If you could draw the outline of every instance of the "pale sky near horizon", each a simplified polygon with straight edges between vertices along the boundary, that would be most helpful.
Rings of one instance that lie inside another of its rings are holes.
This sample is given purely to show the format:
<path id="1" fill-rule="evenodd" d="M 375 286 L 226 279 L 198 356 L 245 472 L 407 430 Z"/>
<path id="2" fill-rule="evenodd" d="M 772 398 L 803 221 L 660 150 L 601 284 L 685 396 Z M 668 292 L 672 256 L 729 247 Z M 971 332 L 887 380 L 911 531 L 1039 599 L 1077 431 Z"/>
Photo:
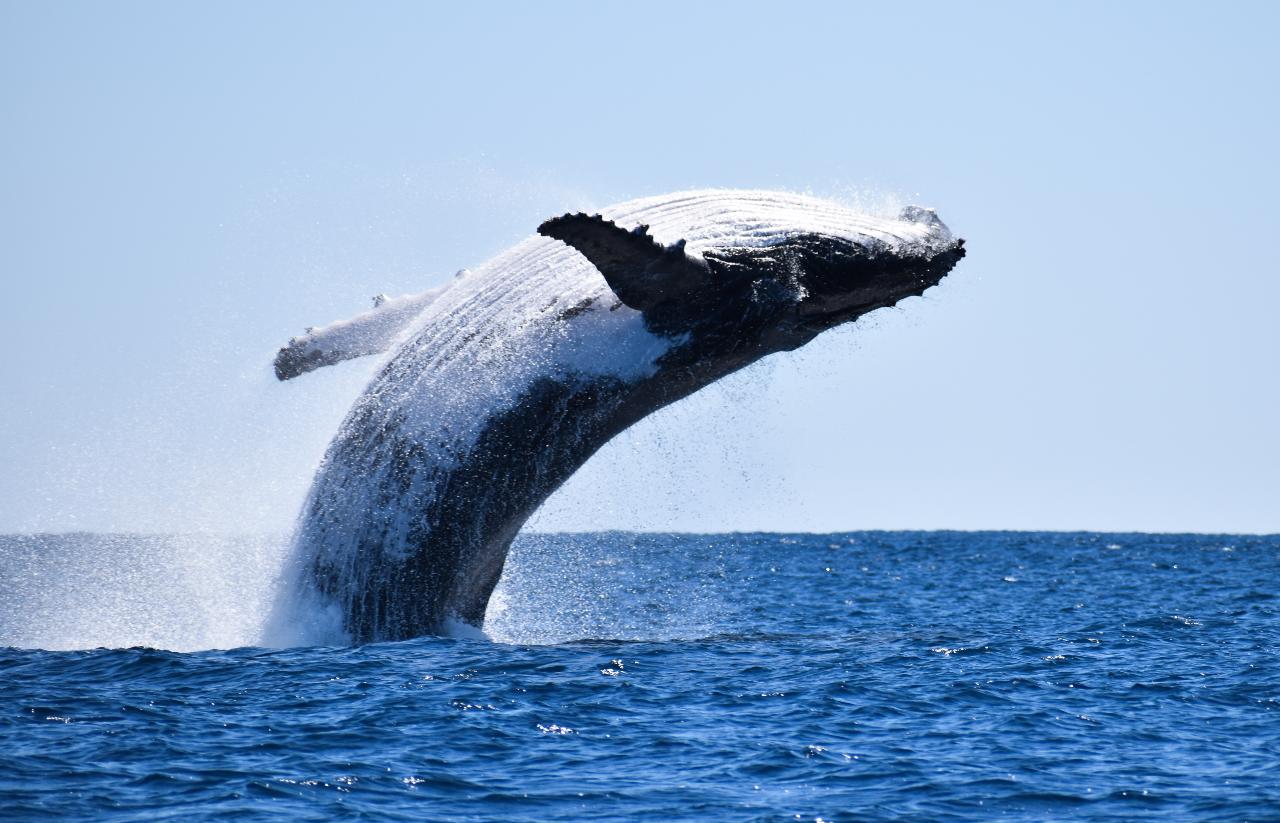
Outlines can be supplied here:
<path id="1" fill-rule="evenodd" d="M 288 531 L 327 441 L 374 365 L 356 361 L 282 385 L 270 375 L 271 356 L 294 333 L 366 310 L 371 294 L 419 292 L 517 242 L 547 216 L 645 195 L 710 185 L 806 191 L 873 208 L 912 202 L 933 207 L 969 245 L 969 256 L 939 288 L 745 372 L 646 421 L 608 446 L 534 518 L 538 529 L 823 530 L 878 528 L 971 528 L 1280 532 L 1280 356 L 1276 96 L 1279 5 L 1267 3 L 785 3 L 337 4 L 0 3 L 0 353 L 0 531 Z"/>

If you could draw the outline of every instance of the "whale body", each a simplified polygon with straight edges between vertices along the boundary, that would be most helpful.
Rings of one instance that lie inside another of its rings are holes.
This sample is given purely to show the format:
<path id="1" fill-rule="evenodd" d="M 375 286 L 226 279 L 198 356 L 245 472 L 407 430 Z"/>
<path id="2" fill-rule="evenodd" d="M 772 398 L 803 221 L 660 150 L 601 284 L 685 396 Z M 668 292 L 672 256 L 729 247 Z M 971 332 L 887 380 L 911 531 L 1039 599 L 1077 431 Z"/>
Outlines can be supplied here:
<path id="1" fill-rule="evenodd" d="M 945 276 L 964 254 L 963 245 L 930 210 L 909 206 L 895 217 L 878 217 L 812 197 L 765 191 L 709 190 L 650 197 L 606 208 L 598 215 L 569 214 L 549 220 L 527 239 L 438 289 L 405 298 L 380 299 L 369 313 L 294 338 L 277 356 L 276 373 L 282 380 L 342 359 L 388 351 L 387 358 L 346 418 L 326 453 L 298 520 L 284 602 L 276 611 L 277 633 L 362 643 L 440 633 L 452 620 L 479 627 L 516 533 L 544 500 L 609 439 L 645 416 L 768 354 L 798 348 L 823 331 L 927 290 Z"/>

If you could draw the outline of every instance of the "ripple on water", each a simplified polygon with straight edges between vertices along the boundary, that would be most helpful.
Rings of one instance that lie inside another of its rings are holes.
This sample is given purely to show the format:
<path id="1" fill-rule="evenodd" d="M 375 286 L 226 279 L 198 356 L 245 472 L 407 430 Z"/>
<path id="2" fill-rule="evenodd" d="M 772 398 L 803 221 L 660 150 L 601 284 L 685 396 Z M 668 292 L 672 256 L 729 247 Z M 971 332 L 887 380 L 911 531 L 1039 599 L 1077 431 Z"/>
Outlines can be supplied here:
<path id="1" fill-rule="evenodd" d="M 719 819 L 1146 819 L 1264 818 L 1280 807 L 1276 752 L 1280 750 L 1279 540 L 1275 538 L 1060 534 L 869 533 L 850 535 L 576 535 L 521 538 L 488 628 L 496 640 L 433 638 L 355 648 L 168 652 L 144 647 L 63 652 L 0 648 L 5 704 L 0 792 L 13 819 L 273 815 L 322 820 L 344 817 L 562 820 L 712 817 Z M 21 646 L 43 636 L 63 642 L 94 619 L 128 643 L 158 616 L 176 613 L 182 599 L 147 607 L 134 627 L 111 604 L 138 602 L 139 592 L 112 592 L 125 578 L 105 578 L 98 589 L 27 590 L 0 577 L 0 636 Z M 70 580 L 88 580 L 74 557 L 99 549 L 119 557 L 163 542 L 70 536 L 41 544 Z M 30 568 L 32 545 L 0 537 L 0 572 Z M 186 641 L 227 636 L 229 630 L 185 620 Z M 58 598 L 79 595 L 71 620 L 56 620 Z M 191 590 L 192 580 L 155 589 L 160 598 Z"/>

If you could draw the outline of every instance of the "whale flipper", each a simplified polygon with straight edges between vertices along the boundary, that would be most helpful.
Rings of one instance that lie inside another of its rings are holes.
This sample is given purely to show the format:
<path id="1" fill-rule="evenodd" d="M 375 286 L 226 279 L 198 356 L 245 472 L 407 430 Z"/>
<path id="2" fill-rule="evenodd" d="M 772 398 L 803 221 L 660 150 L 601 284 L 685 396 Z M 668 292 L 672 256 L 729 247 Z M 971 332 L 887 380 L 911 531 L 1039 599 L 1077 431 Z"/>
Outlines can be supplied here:
<path id="1" fill-rule="evenodd" d="M 660 245 L 649 233 L 647 224 L 628 230 L 598 215 L 575 213 L 549 219 L 538 227 L 539 234 L 559 240 L 577 250 L 599 270 L 619 299 L 628 306 L 642 312 L 704 288 L 710 283 L 706 263 L 685 253 L 683 240 L 669 246 Z"/>
<path id="2" fill-rule="evenodd" d="M 446 285 L 419 294 L 390 298 L 380 294 L 373 298 L 374 308 L 345 321 L 339 321 L 320 328 L 308 328 L 302 336 L 292 338 L 277 354 L 274 363 L 275 374 L 279 380 L 284 381 L 319 368 L 354 358 L 386 352 L 418 315 L 452 284 Z"/>

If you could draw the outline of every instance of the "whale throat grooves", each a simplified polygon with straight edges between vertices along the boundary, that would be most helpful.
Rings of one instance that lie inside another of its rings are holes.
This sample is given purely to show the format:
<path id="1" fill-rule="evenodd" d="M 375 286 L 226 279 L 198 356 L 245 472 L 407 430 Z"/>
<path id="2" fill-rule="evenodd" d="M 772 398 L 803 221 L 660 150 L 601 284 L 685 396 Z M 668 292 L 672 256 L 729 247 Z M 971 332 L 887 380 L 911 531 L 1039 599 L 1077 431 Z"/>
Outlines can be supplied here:
<path id="1" fill-rule="evenodd" d="M 931 211 L 910 206 L 895 218 L 868 215 L 828 201 L 777 192 L 714 190 L 646 198 L 614 206 L 597 215 L 571 214 L 545 221 L 536 234 L 444 286 L 418 296 L 375 301 L 375 310 L 292 339 L 276 360 L 281 380 L 351 357 L 383 353 L 385 360 L 333 438 L 312 484 L 293 539 L 290 571 L 268 633 L 277 642 L 375 642 L 439 633 L 455 621 L 479 628 L 513 539 L 533 512 L 607 441 L 643 417 L 770 353 L 801 346 L 821 331 L 930 288 L 964 255 L 964 247 Z"/>

